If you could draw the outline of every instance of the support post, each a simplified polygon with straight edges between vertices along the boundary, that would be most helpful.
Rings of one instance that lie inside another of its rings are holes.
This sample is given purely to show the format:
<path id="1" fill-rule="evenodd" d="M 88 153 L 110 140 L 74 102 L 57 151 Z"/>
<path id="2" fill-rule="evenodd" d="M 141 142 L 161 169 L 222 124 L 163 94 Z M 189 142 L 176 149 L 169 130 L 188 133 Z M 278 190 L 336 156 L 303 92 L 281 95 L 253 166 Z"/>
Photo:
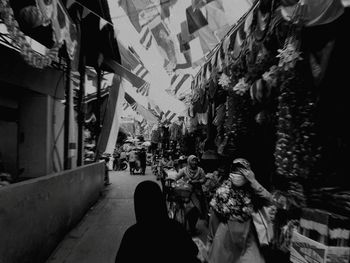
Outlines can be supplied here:
<path id="1" fill-rule="evenodd" d="M 69 157 L 69 143 L 70 119 L 70 115 L 71 89 L 71 78 L 70 80 L 71 74 L 71 63 L 70 59 L 67 53 L 67 57 L 66 62 L 67 62 L 66 77 L 65 98 L 65 102 L 64 133 L 64 170 L 67 170 L 71 168 L 71 160 Z"/>
<path id="2" fill-rule="evenodd" d="M 96 118 L 95 137 L 96 146 L 97 146 L 99 138 L 101 131 L 101 88 L 102 76 L 102 72 L 100 68 L 98 68 L 96 69 L 97 75 L 97 84 L 96 103 L 96 113 L 95 111 Z M 95 158 L 98 162 L 101 153 L 97 152 L 97 147 L 96 150 L 96 154 Z"/>
<path id="3" fill-rule="evenodd" d="M 79 69 L 80 77 L 79 91 L 78 104 L 78 141 L 77 166 L 82 166 L 83 164 L 84 142 L 84 130 L 83 130 L 85 122 L 85 105 L 84 101 L 85 91 L 85 80 L 86 68 L 85 70 L 86 64 L 86 58 L 84 54 L 83 50 L 81 50 L 80 57 Z"/>

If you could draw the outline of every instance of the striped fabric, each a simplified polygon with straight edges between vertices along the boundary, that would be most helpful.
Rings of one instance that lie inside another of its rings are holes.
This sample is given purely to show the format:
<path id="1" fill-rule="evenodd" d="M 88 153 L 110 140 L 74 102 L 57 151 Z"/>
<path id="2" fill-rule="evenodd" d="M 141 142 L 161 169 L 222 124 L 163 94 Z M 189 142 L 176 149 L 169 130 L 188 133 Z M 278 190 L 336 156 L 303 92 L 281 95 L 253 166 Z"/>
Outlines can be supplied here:
<path id="1" fill-rule="evenodd" d="M 144 79 L 149 73 L 149 72 L 144 65 L 135 50 L 130 47 L 128 49 L 123 46 L 123 45 L 119 43 L 119 48 L 121 56 L 122 65 L 133 73 L 140 78 Z"/>
<path id="2" fill-rule="evenodd" d="M 140 65 L 139 63 L 132 71 L 134 74 L 143 79 L 149 72 L 140 61 Z"/>
<path id="3" fill-rule="evenodd" d="M 143 45 L 146 50 L 148 50 L 152 44 L 153 36 L 147 25 L 144 25 L 140 33 L 141 36 L 140 41 L 141 45 Z"/>
<path id="4" fill-rule="evenodd" d="M 80 81 L 80 73 L 77 71 L 72 71 L 71 73 L 71 77 L 70 77 L 72 82 L 75 87 L 79 87 Z"/>
<path id="5" fill-rule="evenodd" d="M 129 108 L 129 104 L 125 101 L 124 101 L 122 106 L 123 110 L 124 111 Z"/>
<path id="6" fill-rule="evenodd" d="M 174 75 L 171 80 L 171 89 L 175 95 L 184 83 L 190 76 L 190 74 L 177 74 L 179 75 Z"/>
<path id="7" fill-rule="evenodd" d="M 141 86 L 141 87 L 137 89 L 137 93 L 139 93 L 144 96 L 148 96 L 149 95 L 150 85 L 148 82 L 145 82 L 145 84 Z"/>
<path id="8" fill-rule="evenodd" d="M 169 110 L 168 110 L 163 114 L 162 119 L 162 121 L 167 122 L 171 122 L 176 115 L 176 113 L 173 113 Z"/>

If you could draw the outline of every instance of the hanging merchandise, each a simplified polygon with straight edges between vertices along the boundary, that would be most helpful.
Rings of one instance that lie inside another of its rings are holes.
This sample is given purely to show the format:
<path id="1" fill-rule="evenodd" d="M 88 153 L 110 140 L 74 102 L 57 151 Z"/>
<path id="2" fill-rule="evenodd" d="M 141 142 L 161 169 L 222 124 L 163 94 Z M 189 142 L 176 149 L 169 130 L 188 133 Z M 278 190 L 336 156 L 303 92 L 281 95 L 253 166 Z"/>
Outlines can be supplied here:
<path id="1" fill-rule="evenodd" d="M 295 65 L 297 61 L 302 60 L 301 55 L 301 54 L 298 50 L 297 43 L 298 43 L 294 38 L 290 38 L 286 40 L 286 43 L 283 49 L 278 49 L 279 54 L 276 56 L 280 59 L 279 62 L 278 67 L 282 70 L 287 71 L 294 68 Z"/>
<path id="2" fill-rule="evenodd" d="M 215 110 L 216 111 L 214 121 L 213 119 L 213 124 L 216 126 L 218 126 L 222 124 L 224 120 L 225 116 L 225 106 L 224 104 L 220 104 Z"/>
<path id="3" fill-rule="evenodd" d="M 2 0 L 0 3 L 0 16 L 5 24 L 9 34 L 13 41 L 15 45 L 19 47 L 21 54 L 26 62 L 30 65 L 37 68 L 42 68 L 46 67 L 50 65 L 52 61 L 58 61 L 58 53 L 59 47 L 55 46 L 54 48 L 46 50 L 44 55 L 39 54 L 33 50 L 30 44 L 27 40 L 26 36 L 20 29 L 18 22 L 15 20 L 13 11 L 8 0 Z"/>
<path id="4" fill-rule="evenodd" d="M 229 77 L 224 73 L 222 73 L 219 79 L 218 84 L 222 86 L 224 88 L 228 89 L 230 87 L 231 81 Z"/>
<path id="5" fill-rule="evenodd" d="M 198 124 L 203 125 L 207 125 L 208 121 L 208 112 L 204 112 L 206 113 L 197 113 Z"/>
<path id="6" fill-rule="evenodd" d="M 248 83 L 247 84 L 245 78 L 240 78 L 237 84 L 233 87 L 233 91 L 237 94 L 242 96 L 247 92 L 250 87 Z"/>

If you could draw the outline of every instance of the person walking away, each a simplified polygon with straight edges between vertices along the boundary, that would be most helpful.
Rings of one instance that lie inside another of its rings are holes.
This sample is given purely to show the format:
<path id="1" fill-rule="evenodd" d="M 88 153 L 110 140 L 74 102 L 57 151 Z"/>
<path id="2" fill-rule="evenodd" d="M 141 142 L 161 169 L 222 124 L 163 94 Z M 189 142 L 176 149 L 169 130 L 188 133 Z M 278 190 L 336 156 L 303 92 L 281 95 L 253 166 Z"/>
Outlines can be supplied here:
<path id="1" fill-rule="evenodd" d="M 121 152 L 120 148 L 115 148 L 113 154 L 113 170 L 116 171 L 120 169 L 120 150 Z"/>
<path id="2" fill-rule="evenodd" d="M 170 153 L 168 161 L 166 165 L 168 169 L 170 169 L 174 168 L 174 161 L 172 156 Z"/>
<path id="3" fill-rule="evenodd" d="M 141 170 L 142 175 L 145 175 L 147 160 L 146 161 L 147 157 L 146 149 L 144 148 L 142 148 L 140 153 L 139 156 L 140 160 Z"/>
<path id="4" fill-rule="evenodd" d="M 204 170 L 198 166 L 199 160 L 195 155 L 190 155 L 187 160 L 187 166 L 181 169 L 175 178 L 175 181 L 182 179 L 192 185 L 191 201 L 185 215 L 186 220 L 188 221 L 190 233 L 195 236 L 197 233 L 196 225 L 199 218 L 206 218 L 207 214 L 208 214 L 207 210 L 207 206 L 204 194 L 202 189 L 202 185 L 204 184 L 206 179 Z"/>
<path id="5" fill-rule="evenodd" d="M 144 262 L 158 262 L 177 263 L 181 262 L 192 263 L 197 263 L 201 262 L 197 258 L 198 248 L 181 224 L 169 218 L 167 212 L 165 201 L 160 187 L 156 182 L 150 181 L 143 181 L 137 185 L 134 194 L 134 206 L 136 219 L 136 223 L 127 229 L 123 237 L 115 259 L 115 263 Z"/>
<path id="6" fill-rule="evenodd" d="M 130 175 L 133 175 L 134 173 L 136 162 L 137 158 L 135 149 L 132 149 L 129 153 L 129 161 Z"/>
<path id="7" fill-rule="evenodd" d="M 107 154 L 103 154 L 102 157 L 105 163 L 105 172 L 104 181 L 104 185 L 107 186 L 111 184 L 110 182 L 109 175 L 109 168 L 108 164 L 110 159 L 108 155 Z"/>
<path id="8" fill-rule="evenodd" d="M 253 212 L 262 207 L 268 205 L 272 202 L 272 198 L 269 192 L 260 185 L 255 178 L 254 174 L 250 167 L 250 164 L 244 159 L 239 158 L 234 160 L 230 169 L 229 176 L 217 190 L 210 204 L 212 212 L 209 222 L 208 247 L 209 247 L 208 258 L 208 263 L 238 263 L 243 262 L 266 263 L 259 244 L 256 230 L 253 221 Z"/>

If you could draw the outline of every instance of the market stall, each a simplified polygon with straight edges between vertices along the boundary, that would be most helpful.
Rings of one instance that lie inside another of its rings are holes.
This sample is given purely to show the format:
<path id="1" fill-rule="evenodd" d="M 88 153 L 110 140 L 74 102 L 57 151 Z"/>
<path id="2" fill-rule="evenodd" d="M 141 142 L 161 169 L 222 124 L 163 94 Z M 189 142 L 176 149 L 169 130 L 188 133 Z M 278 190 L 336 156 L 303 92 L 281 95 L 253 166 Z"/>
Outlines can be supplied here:
<path id="1" fill-rule="evenodd" d="M 291 246 L 292 236 L 294 241 L 300 235 L 322 244 L 325 251 L 320 262 L 326 262 L 326 255 L 331 254 L 333 258 L 337 258 L 328 246 L 343 247 L 341 255 L 349 256 L 348 240 L 350 232 L 342 225 L 349 222 L 347 203 L 349 199 L 349 185 L 344 185 L 346 166 L 345 156 L 348 156 L 348 129 L 345 125 L 347 106 L 345 88 L 349 83 L 344 65 L 349 58 L 349 41 L 345 39 L 346 25 L 349 21 L 349 10 L 342 5 L 341 1 L 308 1 L 258 1 L 237 23 L 228 33 L 214 50 L 192 82 L 192 92 L 188 97 L 190 122 L 195 131 L 198 123 L 211 124 L 207 131 L 207 148 L 216 152 L 224 165 L 241 156 L 249 160 L 258 180 L 267 188 L 275 193 L 275 200 L 279 207 L 279 212 L 276 217 L 274 247 L 287 257 L 292 250 L 292 262 L 305 262 L 307 255 Z M 309 230 L 323 233 L 324 239 L 318 239 L 309 231 L 303 231 L 300 227 L 301 223 Z M 320 209 L 320 215 L 329 219 L 318 222 L 321 218 L 308 210 Z M 329 243 L 323 240 L 334 240 Z"/>

